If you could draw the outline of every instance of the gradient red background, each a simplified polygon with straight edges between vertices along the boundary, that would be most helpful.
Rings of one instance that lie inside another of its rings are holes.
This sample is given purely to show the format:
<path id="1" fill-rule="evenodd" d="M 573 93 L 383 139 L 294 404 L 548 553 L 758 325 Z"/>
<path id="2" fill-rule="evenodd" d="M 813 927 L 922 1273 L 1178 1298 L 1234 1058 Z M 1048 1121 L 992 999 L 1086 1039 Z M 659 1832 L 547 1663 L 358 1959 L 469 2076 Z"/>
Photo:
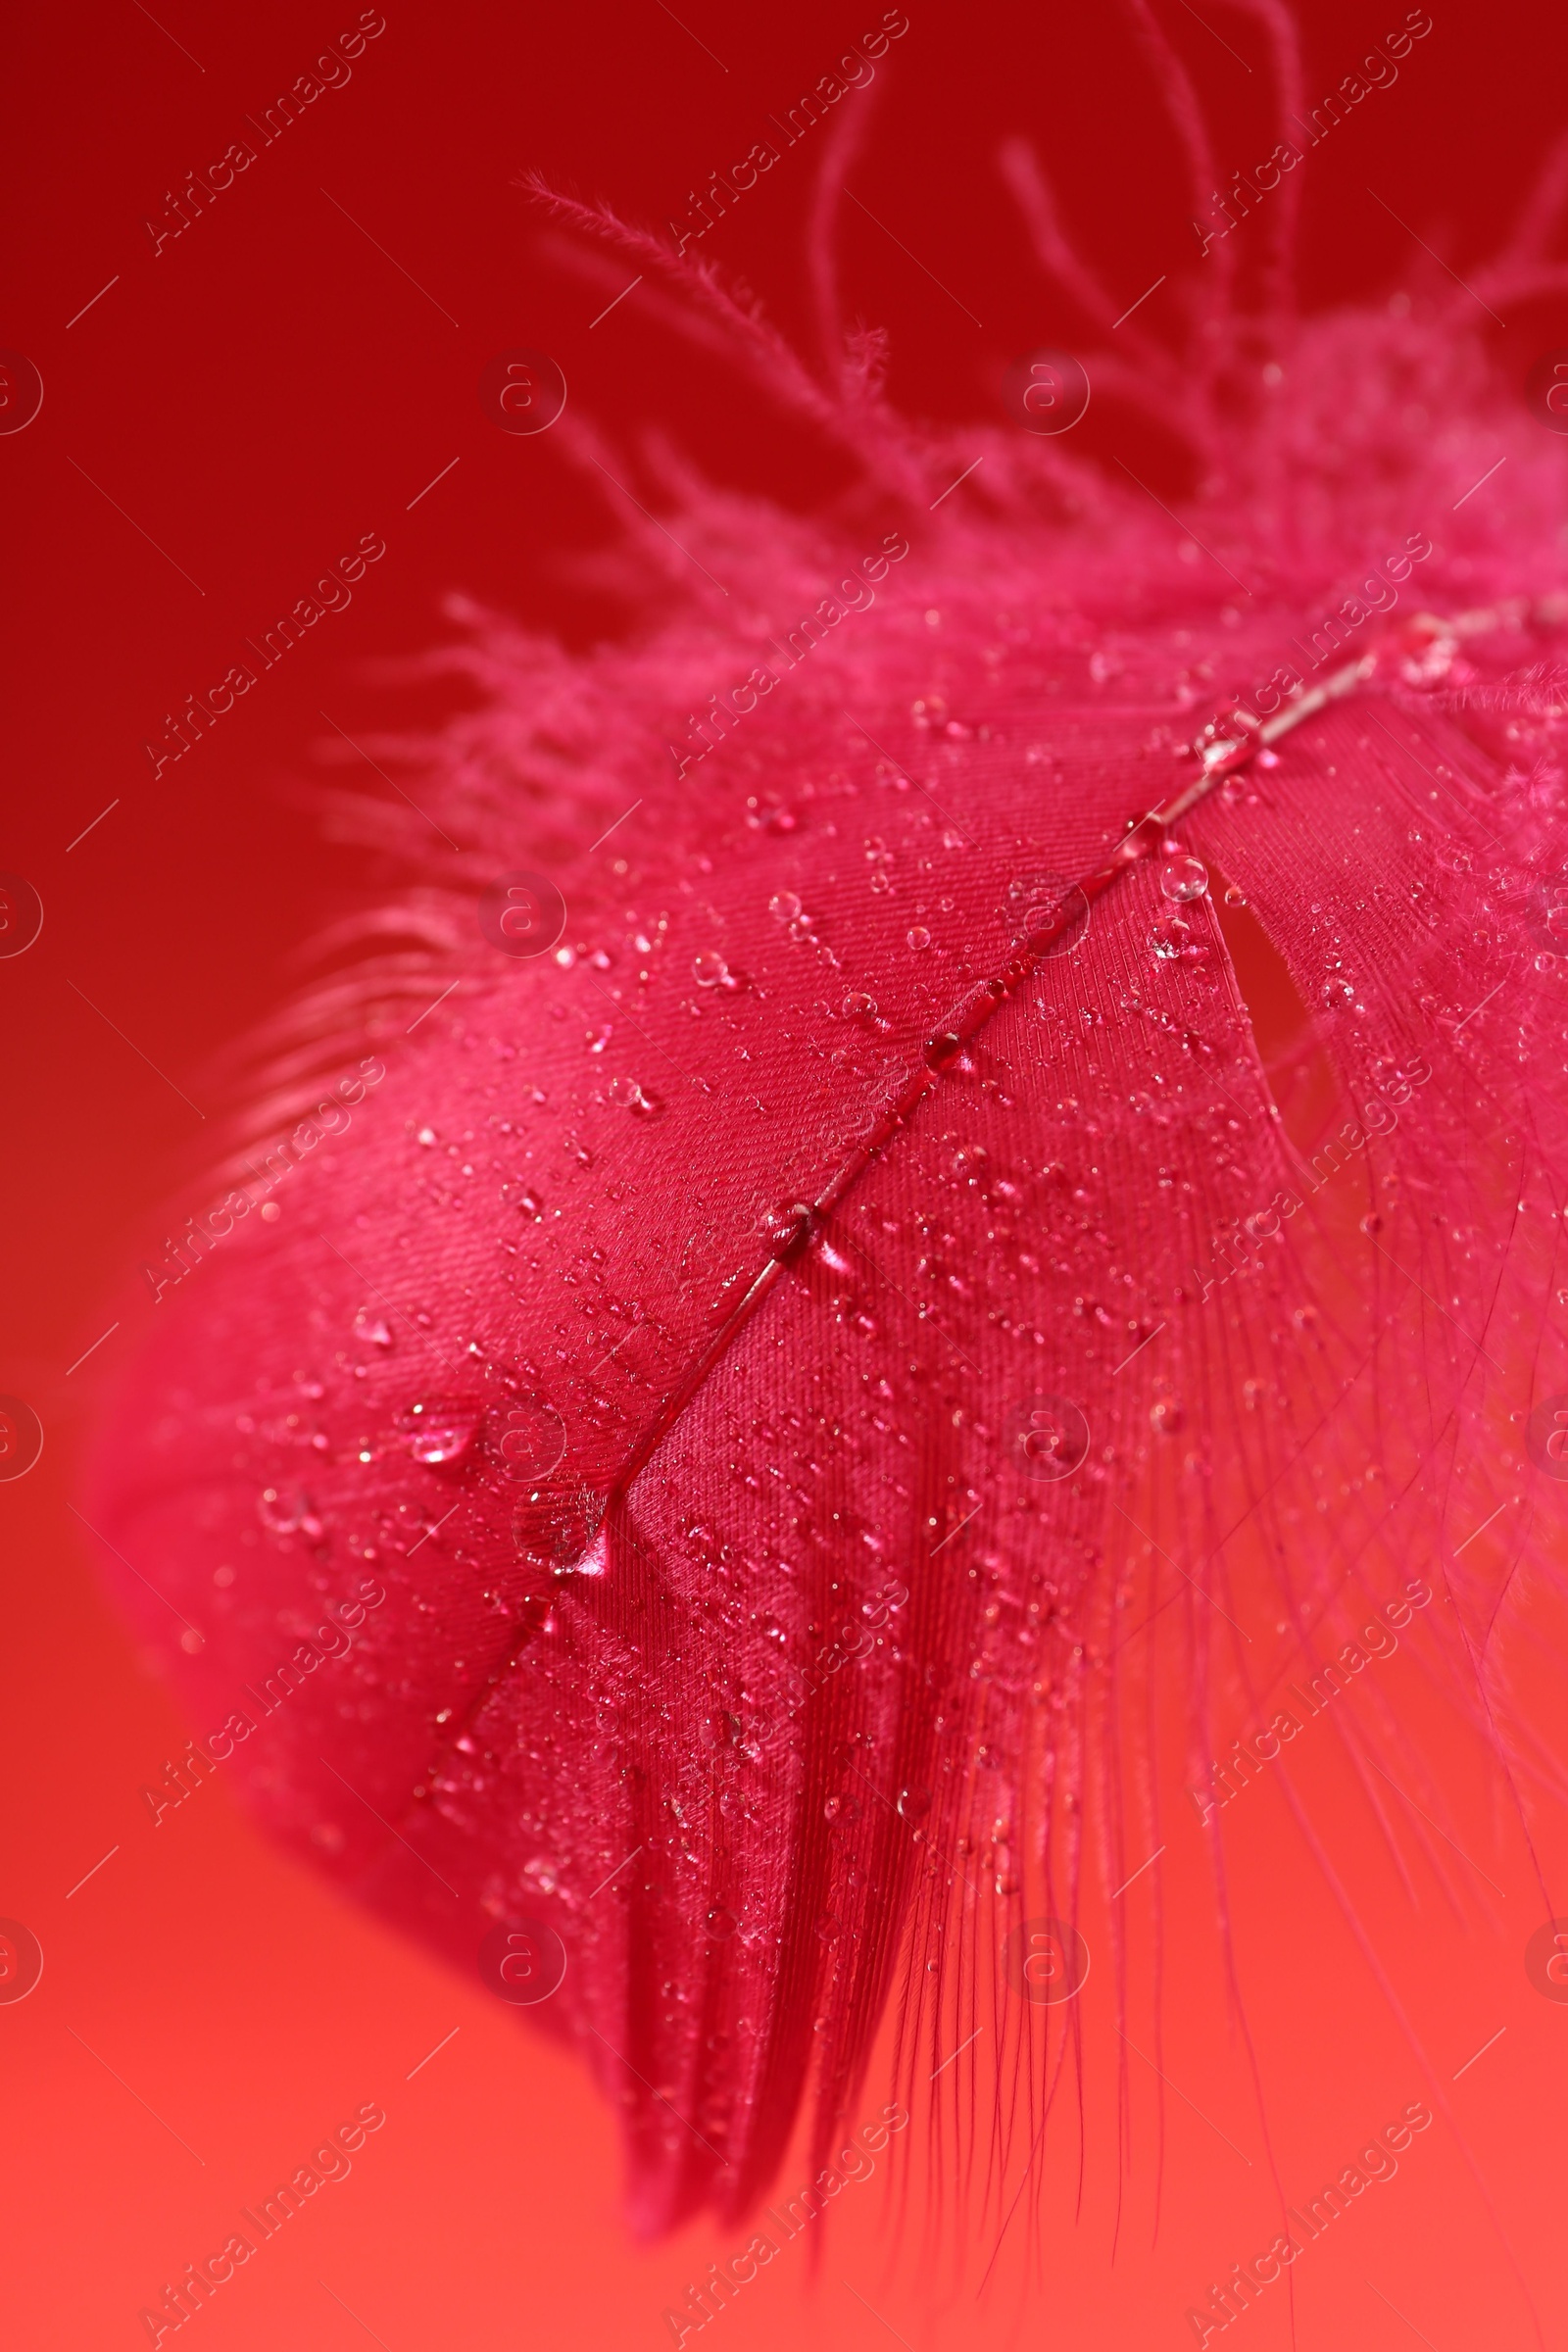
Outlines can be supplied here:
<path id="1" fill-rule="evenodd" d="M 648 2254 L 619 2230 L 613 2124 L 570 2061 L 262 1845 L 218 1781 L 155 1831 L 139 1794 L 186 1734 L 100 1597 L 73 1500 L 97 1380 L 121 1369 L 151 1307 L 117 1288 L 167 1190 L 200 1167 L 214 1054 L 286 995 L 298 948 L 375 886 L 364 855 L 331 844 L 309 798 L 323 776 L 382 791 L 368 768 L 322 768 L 319 745 L 434 715 L 445 690 L 392 683 L 373 666 L 441 638 L 440 598 L 458 588 L 581 640 L 608 617 L 559 567 L 619 527 L 540 440 L 498 433 L 475 397 L 483 364 L 510 345 L 554 353 L 578 404 L 613 434 L 671 429 L 718 474 L 810 503 L 837 488 L 834 462 L 639 312 L 557 266 L 518 180 L 526 171 L 661 225 L 713 169 L 725 170 L 882 12 L 811 4 L 762 15 L 702 0 L 557 11 L 388 5 L 385 33 L 188 231 L 156 256 L 144 225 L 360 13 L 286 3 L 264 14 L 124 3 L 33 15 L 16 28 L 3 171 L 15 228 L 0 339 L 42 370 L 43 412 L 0 450 L 21 542 L 1 589 L 11 662 L 0 860 L 43 894 L 43 935 L 0 973 L 8 1076 L 0 1388 L 31 1398 L 49 1432 L 42 1463 L 0 1494 L 7 1591 L 1 1909 L 42 1939 L 46 1974 L 25 2003 L 0 2008 L 10 2337 L 71 2352 L 147 2341 L 136 2315 L 365 2100 L 389 2115 L 353 2169 L 228 2284 L 196 2323 L 211 2352 L 266 2347 L 651 2347 L 671 2340 L 660 2313 L 733 2241 L 705 2229 Z M 1162 2167 L 1156 2074 L 1130 2056 L 1131 2140 L 1119 2164 L 1108 1971 L 1087 1987 L 1083 2195 L 1074 2099 L 1042 2162 L 1042 2254 L 1030 2265 L 1026 2195 L 983 2300 L 976 2298 L 1000 2218 L 948 2196 L 946 2228 L 972 2248 L 966 2276 L 921 2267 L 938 2231 L 914 2132 L 902 2234 L 884 2165 L 716 2323 L 732 2352 L 902 2341 L 922 2351 L 1018 2339 L 1146 2347 L 1193 2341 L 1183 2309 L 1278 2230 L 1263 2118 L 1290 2196 L 1309 2192 L 1426 2086 L 1420 2067 L 1278 1798 L 1260 1794 L 1236 1825 L 1229 1899 L 1253 2048 L 1226 2010 L 1213 1892 L 1196 1821 L 1176 1824 L 1161 1870 L 1169 1918 Z M 990 410 L 1006 364 L 1074 323 L 1039 287 L 992 159 L 1006 133 L 1040 141 L 1089 253 L 1126 300 L 1194 257 L 1172 138 L 1134 43 L 1112 12 L 909 8 L 910 28 L 880 66 L 877 129 L 851 184 L 889 232 L 851 208 L 844 260 L 849 306 L 893 333 L 892 390 L 911 412 L 956 418 Z M 1441 2081 L 1506 2028 L 1452 2087 L 1453 2109 L 1553 2342 L 1568 2324 L 1560 2259 L 1565 2008 L 1530 1988 L 1522 1951 L 1546 1911 L 1521 1832 L 1474 1754 L 1450 1740 L 1407 1654 L 1388 1666 L 1391 1698 L 1446 1752 L 1467 1904 L 1456 1913 L 1419 1862 L 1407 1897 L 1335 1756 L 1303 1759 L 1298 1778 Z M 1568 31 L 1544 10 L 1438 0 L 1433 32 L 1306 167 L 1306 300 L 1378 295 L 1432 268 L 1369 186 L 1461 273 L 1494 246 L 1557 123 Z M 1294 2273 L 1297 2342 L 1338 2347 L 1527 2343 L 1531 2317 L 1454 2130 L 1442 2120 Z M 388 546 L 355 592 L 187 758 L 154 780 L 142 745 L 368 530 Z M 805 144 L 750 194 L 705 248 L 804 334 Z M 1208 98 L 1228 167 L 1265 153 L 1266 72 L 1256 24 L 1215 5 L 1162 11 Z M 1305 30 L 1314 99 L 1404 13 L 1317 0 Z M 1510 376 L 1568 336 L 1568 303 L 1488 330 Z M 1098 411 L 1083 445 L 1168 466 L 1156 436 Z M 1255 2352 L 1292 2340 L 1283 2286 L 1241 2323 Z M 1564 1823 L 1549 1807 L 1533 1818 L 1549 1884 Z"/>

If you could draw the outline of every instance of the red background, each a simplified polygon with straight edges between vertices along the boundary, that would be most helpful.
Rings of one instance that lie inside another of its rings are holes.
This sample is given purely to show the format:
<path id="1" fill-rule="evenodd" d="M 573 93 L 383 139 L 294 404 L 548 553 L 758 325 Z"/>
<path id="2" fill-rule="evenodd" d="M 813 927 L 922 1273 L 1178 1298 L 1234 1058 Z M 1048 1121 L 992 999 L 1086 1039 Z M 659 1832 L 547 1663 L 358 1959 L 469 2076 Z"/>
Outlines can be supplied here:
<path id="1" fill-rule="evenodd" d="M 46 1975 L 26 2003 L 4 2009 L 6 2312 L 13 2341 L 72 2350 L 146 2342 L 136 2315 L 365 2100 L 389 2116 L 341 2181 L 219 2293 L 198 2323 L 211 2352 L 261 2346 L 651 2346 L 670 2340 L 660 2312 L 732 2243 L 706 2230 L 651 2254 L 630 2251 L 617 2223 L 612 2123 L 566 2059 L 263 1847 L 218 1782 L 155 1832 L 138 1794 L 186 1735 L 99 1596 L 72 1499 L 94 1386 L 137 1341 L 136 1305 L 87 1363 L 156 1202 L 200 1162 L 214 1054 L 287 994 L 291 954 L 374 884 L 364 856 L 330 844 L 313 805 L 325 711 L 357 738 L 443 707 L 374 666 L 440 639 L 442 595 L 460 588 L 580 639 L 606 616 L 559 568 L 615 524 L 541 440 L 496 432 L 475 398 L 484 362 L 516 344 L 554 353 L 579 406 L 616 435 L 660 422 L 722 475 L 809 503 L 837 487 L 832 464 L 731 378 L 670 344 L 630 299 L 590 329 L 609 295 L 549 258 L 525 171 L 660 225 L 714 169 L 726 170 L 881 12 L 631 0 L 612 11 L 388 6 L 386 31 L 185 233 L 156 254 L 144 225 L 356 17 L 288 2 L 259 14 L 127 0 L 20 22 L 1 162 L 15 224 L 1 338 L 42 370 L 43 412 L 0 450 L 22 541 L 1 588 L 11 661 L 0 860 L 43 895 L 43 936 L 0 973 L 8 1075 L 0 1387 L 32 1399 L 49 1431 L 43 1462 L 0 1496 L 8 1590 L 0 1910 L 40 1936 Z M 927 2152 L 908 2142 L 913 2192 L 901 2234 L 879 2180 L 845 2195 L 816 2251 L 792 2246 L 718 2323 L 734 2352 L 798 2342 L 960 2347 L 1013 2337 L 1140 2346 L 1192 2341 L 1183 2309 L 1279 2228 L 1248 2041 L 1225 2013 L 1212 1892 L 1197 1825 L 1182 1823 L 1160 1867 L 1170 1910 L 1163 2169 L 1155 2145 L 1157 2077 L 1131 2057 L 1132 2144 L 1117 2169 L 1114 2035 L 1103 1977 L 1088 1987 L 1083 2201 L 1072 2103 L 1043 2164 L 1043 2259 L 1029 2270 L 1021 2210 L 983 2301 L 975 2293 L 998 2219 L 971 2214 L 967 2276 L 922 2272 Z M 1194 254 L 1172 139 L 1135 44 L 1112 12 L 911 8 L 910 29 L 878 68 L 879 121 L 851 184 L 906 249 L 851 207 L 843 257 L 850 307 L 892 330 L 894 395 L 913 412 L 958 418 L 987 409 L 1011 359 L 1073 328 L 1039 286 L 992 159 L 1008 132 L 1038 139 L 1102 277 L 1128 299 Z M 1451 1795 L 1468 1863 L 1461 1913 L 1417 1865 L 1413 1900 L 1392 1884 L 1363 1806 L 1324 1755 L 1300 1779 L 1442 2082 L 1502 2026 L 1503 2037 L 1451 2087 L 1454 2112 L 1554 2341 L 1568 2321 L 1560 2259 L 1564 2009 L 1531 1990 L 1521 1953 L 1545 1911 L 1521 1835 L 1470 1755 L 1453 1752 Z M 1369 184 L 1461 273 L 1494 247 L 1554 127 L 1568 43 L 1560 15 L 1439 0 L 1433 33 L 1307 164 L 1304 294 L 1312 304 L 1381 293 L 1428 267 Z M 1269 2133 L 1292 2199 L 1336 2172 L 1426 2081 L 1281 1803 L 1260 1793 L 1235 1830 L 1231 1906 Z M 1530 2315 L 1451 2124 L 1442 2120 L 1295 2272 L 1297 2341 L 1340 2347 L 1528 2342 Z M 369 530 L 388 546 L 354 593 L 189 756 L 155 781 L 141 745 Z M 792 150 L 704 246 L 802 337 L 809 154 Z M 1216 5 L 1163 11 L 1205 94 L 1227 168 L 1266 153 L 1266 77 L 1257 24 Z M 1312 99 L 1403 12 L 1314 0 L 1305 39 Z M 1568 303 L 1519 312 L 1491 340 L 1513 377 L 1568 334 Z M 1292 2340 L 1283 2285 L 1243 2322 L 1254 2352 Z M 1133 426 L 1097 415 L 1087 447 L 1133 449 Z M 1396 1704 L 1422 1713 L 1409 1656 Z M 1548 1860 L 1563 1825 L 1536 1820 Z"/>

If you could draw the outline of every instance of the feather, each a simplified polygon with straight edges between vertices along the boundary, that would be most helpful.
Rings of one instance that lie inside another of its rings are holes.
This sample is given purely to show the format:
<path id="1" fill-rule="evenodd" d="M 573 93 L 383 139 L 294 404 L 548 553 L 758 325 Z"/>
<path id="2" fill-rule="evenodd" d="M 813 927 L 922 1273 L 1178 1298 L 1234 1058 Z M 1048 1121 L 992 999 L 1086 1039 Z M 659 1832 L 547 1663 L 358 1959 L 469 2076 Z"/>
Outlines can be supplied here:
<path id="1" fill-rule="evenodd" d="M 1496 1630 L 1553 1522 L 1564 1160 L 1563 446 L 1510 410 L 1455 316 L 1434 306 L 1289 319 L 1286 201 L 1255 314 L 1229 256 L 1208 267 L 1187 345 L 1151 356 L 1200 482 L 1176 514 L 1139 480 L 1011 428 L 919 436 L 885 405 L 874 339 L 837 337 L 829 238 L 851 132 L 826 152 L 812 284 L 829 354 L 819 380 L 719 278 L 609 217 L 548 201 L 664 274 L 708 344 L 857 459 L 862 478 L 829 515 L 803 519 L 651 449 L 636 487 L 650 523 L 598 565 L 642 622 L 582 655 L 464 605 L 448 654 L 479 700 L 429 741 L 382 740 L 460 853 L 364 935 L 406 943 L 329 978 L 293 1021 L 263 1101 L 292 1141 L 262 1169 L 235 1157 L 226 1207 L 155 1281 L 156 1332 L 101 1444 L 90 1517 L 202 1627 L 170 1663 L 260 1816 L 350 1891 L 467 1968 L 497 1926 L 536 1921 L 560 1936 L 566 1973 L 538 2019 L 571 2039 L 624 2118 L 633 2222 L 648 2233 L 757 2204 L 804 2112 L 824 2160 L 892 1999 L 908 2082 L 985 2025 L 1003 2142 L 1033 2143 L 1062 2051 L 1053 2001 L 1020 2000 L 1020 1937 L 1046 1919 L 1067 1956 L 1092 1886 L 1110 1899 L 1158 1838 L 1160 1725 L 1174 1725 L 1217 1862 L 1221 1726 L 1429 1578 L 1431 1669 L 1518 1776 L 1558 1780 L 1551 1757 L 1496 1731 Z M 1093 318 L 1108 309 L 1030 158 L 1003 159 L 1045 262 Z M 519 875 L 563 916 L 536 956 L 482 921 L 485 891 Z M 1212 178 L 1198 101 L 1140 7 L 1194 172 Z M 1498 268 L 1542 271 L 1560 165 Z M 367 1056 L 346 1136 L 316 1108 L 333 1057 Z M 558 437 L 590 479 L 609 451 L 569 417 Z M 162 1646 L 157 1611 L 110 1560 L 123 1605 Z"/>

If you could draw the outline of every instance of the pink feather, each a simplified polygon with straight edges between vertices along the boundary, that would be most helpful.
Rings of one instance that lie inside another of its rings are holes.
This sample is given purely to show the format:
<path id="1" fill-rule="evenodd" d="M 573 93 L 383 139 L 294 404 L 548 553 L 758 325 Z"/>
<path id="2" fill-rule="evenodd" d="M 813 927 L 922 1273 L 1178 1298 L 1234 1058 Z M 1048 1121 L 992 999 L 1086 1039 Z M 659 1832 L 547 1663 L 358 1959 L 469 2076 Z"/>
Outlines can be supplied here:
<path id="1" fill-rule="evenodd" d="M 419 801 L 464 847 L 457 868 L 367 927 L 413 942 L 318 995 L 260 1120 L 305 1122 L 347 1044 L 385 1070 L 341 1141 L 294 1144 L 265 1223 L 262 1181 L 235 1168 L 223 1238 L 208 1224 L 102 1448 L 93 1518 L 204 1632 L 172 1659 L 196 1725 L 223 1725 L 255 1810 L 343 1886 L 466 1967 L 496 1922 L 547 1920 L 568 1963 L 541 2017 L 571 2037 L 625 2119 L 634 2219 L 647 2231 L 756 2203 L 808 2101 L 822 2152 L 897 1991 L 909 2081 L 985 2021 L 1007 2132 L 1037 2129 L 1045 2012 L 1004 1997 L 1007 1935 L 1119 1886 L 1160 1837 L 1155 1747 L 1173 1722 L 1201 1782 L 1233 1705 L 1422 1574 L 1451 1692 L 1486 1727 L 1497 1613 L 1554 1524 L 1547 1415 L 1560 1384 L 1565 1013 L 1563 448 L 1503 399 L 1452 307 L 1289 320 L 1283 246 L 1249 313 L 1216 264 L 1185 346 L 1088 372 L 1176 418 L 1200 483 L 1181 510 L 1013 426 L 918 436 L 885 406 L 874 337 L 843 342 L 816 377 L 716 277 L 605 216 L 550 201 L 673 283 L 681 321 L 857 458 L 858 487 L 813 520 L 717 487 L 659 449 L 634 481 L 650 518 L 602 571 L 642 616 L 638 632 L 579 656 L 476 610 L 443 663 L 479 693 L 434 741 L 378 745 L 420 770 Z M 548 875 L 567 909 L 559 947 L 528 959 L 498 953 L 474 916 L 478 893 L 517 869 Z M 1030 157 L 1004 159 L 1042 256 L 1092 316 L 1100 300 Z M 354 1646 L 267 1710 L 266 1678 L 356 1592 Z M 831 340 L 840 141 L 823 169 L 813 283 Z M 1535 208 L 1495 284 L 1539 274 L 1551 218 Z M 123 1604 L 163 1647 L 169 1619 L 128 1580 Z M 560 428 L 590 480 L 607 450 L 570 419 Z M 1177 123 L 1200 161 L 1197 103 L 1177 89 Z"/>

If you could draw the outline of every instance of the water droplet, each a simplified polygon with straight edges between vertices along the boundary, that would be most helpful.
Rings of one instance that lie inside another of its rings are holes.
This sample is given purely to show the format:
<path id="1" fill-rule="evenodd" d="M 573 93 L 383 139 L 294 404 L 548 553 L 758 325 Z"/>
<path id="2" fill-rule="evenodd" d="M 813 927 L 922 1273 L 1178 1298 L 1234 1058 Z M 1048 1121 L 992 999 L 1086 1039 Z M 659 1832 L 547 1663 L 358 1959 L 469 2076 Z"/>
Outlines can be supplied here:
<path id="1" fill-rule="evenodd" d="M 962 1052 L 962 1042 L 954 1032 L 944 1032 L 927 1039 L 922 1048 L 922 1057 L 929 1068 L 939 1070 L 949 1065 Z"/>
<path id="2" fill-rule="evenodd" d="M 1169 859 L 1162 867 L 1159 878 L 1161 891 L 1167 900 L 1177 904 L 1191 903 L 1206 895 L 1208 888 L 1208 871 L 1200 860 L 1192 857 L 1182 857 Z"/>
<path id="3" fill-rule="evenodd" d="M 1169 1397 L 1155 1399 L 1150 1410 L 1150 1425 L 1156 1435 L 1167 1436 L 1177 1434 L 1185 1425 L 1185 1410 L 1178 1401 Z"/>
<path id="4" fill-rule="evenodd" d="M 765 1211 L 760 1221 L 760 1229 L 771 1255 L 775 1260 L 788 1261 L 809 1246 L 817 1224 L 814 1213 L 808 1203 L 797 1200 L 777 1202 Z"/>
<path id="5" fill-rule="evenodd" d="M 724 958 L 714 951 L 703 951 L 694 956 L 692 963 L 693 976 L 699 987 L 710 988 L 721 985 L 727 977 L 728 967 Z"/>
<path id="6" fill-rule="evenodd" d="M 384 1350 L 390 1350 L 394 1344 L 393 1333 L 378 1307 L 367 1303 L 358 1310 L 354 1323 L 354 1336 L 361 1343 Z"/>
<path id="7" fill-rule="evenodd" d="M 769 910 L 775 919 L 782 922 L 788 922 L 798 917 L 802 909 L 802 902 L 796 893 L 786 891 L 775 894 L 769 901 Z"/>
<path id="8" fill-rule="evenodd" d="M 662 1107 L 662 1099 L 637 1081 L 627 1077 L 618 1077 L 611 1081 L 607 1091 L 607 1098 L 613 1104 L 628 1110 L 639 1116 L 650 1117 L 657 1115 Z"/>
<path id="9" fill-rule="evenodd" d="M 1227 906 L 1246 907 L 1249 903 L 1245 894 L 1236 884 L 1229 884 L 1224 893 L 1224 902 Z"/>
<path id="10" fill-rule="evenodd" d="M 1326 1009 L 1337 1012 L 1352 1005 L 1355 1000 L 1354 989 L 1350 982 L 1342 975 L 1334 974 L 1325 979 L 1319 991 L 1320 1001 Z"/>
<path id="11" fill-rule="evenodd" d="M 501 1198 L 503 1204 L 514 1210 L 520 1215 L 535 1221 L 540 1220 L 544 1213 L 544 1204 L 539 1195 L 528 1184 L 508 1182 L 501 1187 Z"/>
<path id="12" fill-rule="evenodd" d="M 723 1940 L 733 1936 L 738 1924 L 735 1915 L 725 1907 L 720 1906 L 709 1911 L 707 1923 L 710 1936 L 716 1940 Z"/>
<path id="13" fill-rule="evenodd" d="M 844 998 L 841 1009 L 844 1018 L 867 1025 L 875 1020 L 878 1007 L 875 1000 L 862 992 L 851 992 Z"/>
<path id="14" fill-rule="evenodd" d="M 416 1400 L 404 1417 L 404 1427 L 410 1438 L 410 1448 L 414 1459 L 432 1466 L 460 1464 L 470 1454 L 483 1416 L 479 1405 L 452 1399 L 432 1398 Z"/>
<path id="15" fill-rule="evenodd" d="M 931 944 L 931 935 L 928 929 L 922 925 L 916 924 L 910 928 L 906 934 L 906 943 L 911 950 L 918 952 L 928 949 Z"/>
<path id="16" fill-rule="evenodd" d="M 931 1794 L 929 1790 L 916 1787 L 907 1787 L 901 1790 L 897 1802 L 897 1809 L 905 1819 L 914 1822 L 922 1820 L 928 1815 L 931 1805 Z"/>
<path id="17" fill-rule="evenodd" d="M 1176 960 L 1194 944 L 1191 925 L 1181 916 L 1170 915 L 1157 920 L 1151 932 L 1151 944 L 1156 956 L 1163 960 Z"/>

